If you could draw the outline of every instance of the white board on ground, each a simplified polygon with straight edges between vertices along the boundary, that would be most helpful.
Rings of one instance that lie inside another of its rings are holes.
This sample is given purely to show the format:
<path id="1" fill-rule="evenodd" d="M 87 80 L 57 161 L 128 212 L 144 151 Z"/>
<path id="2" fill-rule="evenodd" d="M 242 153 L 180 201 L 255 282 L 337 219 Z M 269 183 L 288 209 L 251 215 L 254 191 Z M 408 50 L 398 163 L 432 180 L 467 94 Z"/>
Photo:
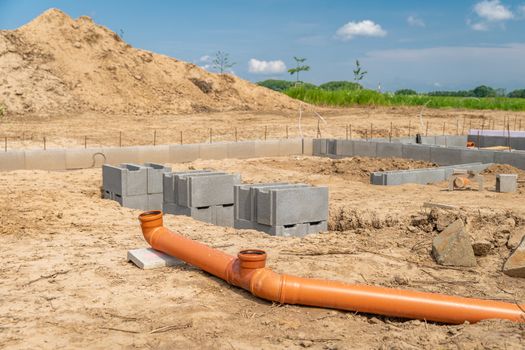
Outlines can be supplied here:
<path id="1" fill-rule="evenodd" d="M 169 266 L 175 266 L 184 264 L 184 262 L 176 258 L 163 253 L 152 248 L 139 248 L 139 249 L 128 250 L 127 257 L 128 261 L 132 261 L 135 265 L 142 269 L 151 269 Z"/>

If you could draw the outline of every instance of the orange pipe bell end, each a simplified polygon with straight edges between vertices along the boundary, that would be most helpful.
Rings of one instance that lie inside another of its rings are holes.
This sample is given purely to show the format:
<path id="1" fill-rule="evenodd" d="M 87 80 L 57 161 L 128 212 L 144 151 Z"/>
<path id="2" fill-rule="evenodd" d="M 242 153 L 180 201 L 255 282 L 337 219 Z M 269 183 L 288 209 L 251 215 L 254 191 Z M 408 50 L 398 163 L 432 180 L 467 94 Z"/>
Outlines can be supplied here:
<path id="1" fill-rule="evenodd" d="M 162 214 L 161 210 L 142 213 L 139 218 L 145 239 L 155 249 L 180 259 L 222 279 L 233 285 L 243 288 L 260 298 L 281 303 L 296 304 L 370 313 L 388 316 L 408 318 L 457 324 L 467 321 L 472 323 L 487 319 L 506 319 L 518 322 L 525 322 L 525 306 L 496 301 L 457 297 L 437 294 L 362 285 L 351 285 L 340 282 L 302 278 L 277 273 L 265 267 L 267 254 L 263 251 L 255 249 L 242 251 L 234 257 L 172 232 L 163 227 Z"/>

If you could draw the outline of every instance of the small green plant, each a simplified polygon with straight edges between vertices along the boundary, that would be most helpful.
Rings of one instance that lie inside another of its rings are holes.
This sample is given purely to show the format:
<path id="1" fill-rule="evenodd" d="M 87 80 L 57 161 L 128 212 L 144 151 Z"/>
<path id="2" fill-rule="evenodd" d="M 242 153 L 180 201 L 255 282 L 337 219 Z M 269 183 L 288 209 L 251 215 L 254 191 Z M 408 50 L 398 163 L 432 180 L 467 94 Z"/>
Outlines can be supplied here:
<path id="1" fill-rule="evenodd" d="M 294 56 L 295 57 L 293 57 L 296 62 L 296 68 L 292 68 L 287 71 L 292 75 L 296 74 L 296 84 L 300 83 L 299 82 L 299 73 L 302 71 L 308 71 L 310 70 L 310 66 L 306 65 L 302 65 L 306 60 L 306 58 L 302 58 Z"/>
<path id="2" fill-rule="evenodd" d="M 221 75 L 222 74 L 227 70 L 233 67 L 236 63 L 231 61 L 228 53 L 220 51 L 218 51 L 215 55 L 215 57 L 212 62 L 213 68 L 218 71 Z"/>
<path id="3" fill-rule="evenodd" d="M 353 71 L 354 77 L 354 81 L 358 84 L 360 84 L 360 81 L 363 80 L 363 79 L 368 72 L 363 70 L 362 69 L 359 60 L 356 60 L 356 67 Z"/>

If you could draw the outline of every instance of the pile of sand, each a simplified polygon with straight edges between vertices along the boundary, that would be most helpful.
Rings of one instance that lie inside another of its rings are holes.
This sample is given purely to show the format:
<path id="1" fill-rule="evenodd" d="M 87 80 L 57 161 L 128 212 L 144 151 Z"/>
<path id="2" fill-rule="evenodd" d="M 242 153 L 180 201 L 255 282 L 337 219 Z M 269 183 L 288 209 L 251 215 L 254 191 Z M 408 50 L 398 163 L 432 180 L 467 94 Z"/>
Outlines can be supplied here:
<path id="1" fill-rule="evenodd" d="M 213 74 L 195 65 L 162 55 L 133 48 L 122 40 L 117 34 L 102 26 L 96 24 L 88 17 L 80 17 L 75 20 L 59 10 L 50 9 L 29 23 L 16 30 L 0 31 L 0 103 L 6 106 L 9 113 L 51 113 L 93 111 L 109 113 L 175 113 L 234 110 L 272 110 L 296 108 L 298 102 L 283 95 L 230 75 Z"/>

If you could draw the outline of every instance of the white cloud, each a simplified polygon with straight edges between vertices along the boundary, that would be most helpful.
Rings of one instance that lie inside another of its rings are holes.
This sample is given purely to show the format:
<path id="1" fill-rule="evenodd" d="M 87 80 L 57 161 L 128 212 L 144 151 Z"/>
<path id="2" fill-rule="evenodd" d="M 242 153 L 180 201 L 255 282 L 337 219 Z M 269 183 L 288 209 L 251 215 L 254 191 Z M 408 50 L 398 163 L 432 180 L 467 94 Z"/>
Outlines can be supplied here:
<path id="1" fill-rule="evenodd" d="M 343 26 L 338 29 L 335 36 L 344 41 L 350 40 L 357 36 L 383 37 L 388 33 L 379 25 L 370 20 L 364 20 L 359 22 L 349 22 Z"/>
<path id="2" fill-rule="evenodd" d="M 484 0 L 474 5 L 474 12 L 480 17 L 486 20 L 491 21 L 502 21 L 511 19 L 515 16 L 511 11 L 498 0 Z"/>
<path id="3" fill-rule="evenodd" d="M 470 23 L 470 26 L 473 30 L 478 31 L 488 31 L 489 29 L 489 27 L 487 23 L 483 22 L 479 22 L 475 23 Z"/>
<path id="4" fill-rule="evenodd" d="M 416 16 L 412 16 L 412 15 L 407 18 L 407 22 L 410 26 L 415 27 L 425 27 L 426 25 L 424 21 Z"/>
<path id="5" fill-rule="evenodd" d="M 270 74 L 281 73 L 285 72 L 287 68 L 285 64 L 282 60 L 266 61 L 253 58 L 248 61 L 248 68 L 249 72 L 257 74 Z"/>
<path id="6" fill-rule="evenodd" d="M 200 57 L 199 60 L 201 62 L 211 62 L 211 56 L 208 55 L 204 55 Z"/>

